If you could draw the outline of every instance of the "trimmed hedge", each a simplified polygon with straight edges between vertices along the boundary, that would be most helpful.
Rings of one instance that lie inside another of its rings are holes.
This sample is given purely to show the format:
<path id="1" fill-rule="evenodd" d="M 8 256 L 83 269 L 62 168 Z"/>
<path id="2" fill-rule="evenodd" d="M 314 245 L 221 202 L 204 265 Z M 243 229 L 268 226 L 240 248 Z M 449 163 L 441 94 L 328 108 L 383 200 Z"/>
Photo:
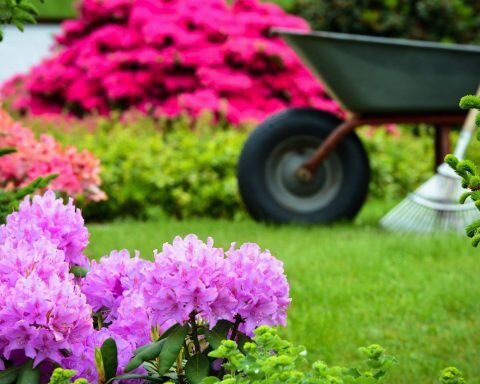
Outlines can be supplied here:
<path id="1" fill-rule="evenodd" d="M 313 29 L 350 33 L 394 37 L 400 37 L 424 40 L 442 41 L 464 43 L 480 42 L 480 2 L 476 0 L 417 0 L 413 1 L 399 0 L 277 0 L 279 4 L 296 14 L 305 18 L 310 22 Z"/>
<path id="2" fill-rule="evenodd" d="M 245 215 L 238 191 L 236 176 L 237 160 L 250 128 L 233 129 L 226 124 L 211 125 L 210 115 L 204 115 L 195 123 L 185 117 L 172 121 L 158 121 L 144 117 L 127 118 L 124 122 L 117 119 L 93 119 L 81 122 L 37 119 L 29 119 L 28 124 L 38 132 L 48 132 L 65 144 L 75 143 L 78 148 L 91 150 L 101 161 L 102 188 L 108 194 L 108 200 L 93 204 L 82 204 L 86 219 L 99 221 L 122 217 L 152 218 L 164 213 L 179 218 L 198 216 L 233 218 Z M 368 151 L 372 168 L 372 179 L 370 185 L 370 197 L 389 199 L 401 198 L 433 174 L 433 142 L 431 133 L 427 128 L 414 131 L 408 128 L 401 127 L 392 133 L 384 129 L 363 128 L 359 133 Z M 416 158 L 423 158 L 428 161 L 417 162 Z"/>

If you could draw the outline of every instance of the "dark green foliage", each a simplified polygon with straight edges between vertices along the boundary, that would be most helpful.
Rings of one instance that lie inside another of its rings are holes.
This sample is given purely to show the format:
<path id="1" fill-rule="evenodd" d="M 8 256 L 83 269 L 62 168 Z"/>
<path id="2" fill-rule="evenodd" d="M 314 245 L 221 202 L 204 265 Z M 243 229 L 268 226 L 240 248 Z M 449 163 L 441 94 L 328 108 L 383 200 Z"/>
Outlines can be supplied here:
<path id="1" fill-rule="evenodd" d="M 120 122 L 113 120 L 96 121 L 94 129 L 68 122 L 68 128 L 57 122 L 53 123 L 39 119 L 29 120 L 26 124 L 38 133 L 49 132 L 63 144 L 72 144 L 80 149 L 89 149 L 101 162 L 102 189 L 108 194 L 108 200 L 82 207 L 82 213 L 87 220 L 105 221 L 114 218 L 130 216 L 142 218 L 156 218 L 161 214 L 182 218 L 200 217 L 231 218 L 243 217 L 244 213 L 238 191 L 236 173 L 237 161 L 244 142 L 248 134 L 248 129 L 228 128 L 208 122 L 201 122 L 192 128 L 191 123 L 186 119 L 168 123 L 156 122 L 150 118 L 144 117 L 133 122 Z M 360 136 L 369 154 L 372 170 L 370 197 L 398 199 L 403 197 L 433 174 L 433 133 L 427 128 L 398 127 L 398 134 L 390 134 L 381 128 L 360 130 Z M 419 157 L 427 160 L 418 162 Z"/>
<path id="2" fill-rule="evenodd" d="M 25 24 L 36 24 L 36 17 L 38 16 L 38 12 L 37 8 L 33 5 L 31 1 L 27 0 L 0 0 L 0 27 L 5 24 L 14 24 L 19 30 L 23 32 Z M 3 34 L 0 28 L 0 42 L 3 38 Z"/>
<path id="3" fill-rule="evenodd" d="M 313 29 L 380 36 L 410 38 L 415 39 L 464 43 L 480 41 L 480 36 L 478 32 L 480 28 L 480 3 L 476 0 L 338 0 L 296 0 L 294 6 L 287 2 L 287 10 L 291 9 L 295 13 L 307 19 L 311 24 Z"/>
<path id="4" fill-rule="evenodd" d="M 358 131 L 368 153 L 371 167 L 371 179 L 369 189 L 369 196 L 382 199 L 396 199 L 403 198 L 431 176 L 434 168 L 433 145 L 433 133 L 428 126 L 415 128 L 408 126 L 399 126 L 395 134 L 388 133 L 384 128 L 367 128 Z M 425 161 L 418 162 L 419 157 Z"/>
<path id="5" fill-rule="evenodd" d="M 236 166 L 238 157 L 247 134 L 244 130 L 231 128 L 225 129 L 222 125 L 198 122 L 193 128 L 189 119 L 180 119 L 171 123 L 156 122 L 149 118 L 142 118 L 136 122 L 124 123 L 113 120 L 103 120 L 98 122 L 94 130 L 88 130 L 84 126 L 72 127 L 65 131 L 40 122 L 41 129 L 47 129 L 64 144 L 74 144 L 77 148 L 90 150 L 101 162 L 102 189 L 107 193 L 108 200 L 82 207 L 82 212 L 87 220 L 103 221 L 118 217 L 132 216 L 142 218 L 154 218 L 161 214 L 182 218 L 201 216 L 228 218 L 233 218 L 242 212 L 236 177 Z"/>

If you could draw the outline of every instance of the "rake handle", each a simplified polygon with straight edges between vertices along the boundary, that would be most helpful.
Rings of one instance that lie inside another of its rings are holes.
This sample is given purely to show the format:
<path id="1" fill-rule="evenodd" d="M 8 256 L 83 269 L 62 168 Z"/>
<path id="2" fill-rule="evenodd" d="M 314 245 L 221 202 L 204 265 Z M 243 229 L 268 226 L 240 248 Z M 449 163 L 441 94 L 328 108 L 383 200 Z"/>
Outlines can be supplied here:
<path id="1" fill-rule="evenodd" d="M 457 143 L 455 147 L 454 154 L 457 158 L 463 158 L 466 151 L 469 143 L 474 132 L 476 128 L 476 117 L 479 112 L 475 109 L 470 109 L 463 124 Z M 477 90 L 476 95 L 480 95 L 480 84 Z"/>

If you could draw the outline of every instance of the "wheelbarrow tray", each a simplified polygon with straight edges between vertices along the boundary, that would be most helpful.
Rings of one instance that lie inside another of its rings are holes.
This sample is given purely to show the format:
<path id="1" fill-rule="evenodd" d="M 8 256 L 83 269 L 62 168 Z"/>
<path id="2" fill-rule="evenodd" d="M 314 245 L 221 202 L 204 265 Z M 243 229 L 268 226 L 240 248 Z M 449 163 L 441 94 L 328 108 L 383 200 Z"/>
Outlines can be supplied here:
<path id="1" fill-rule="evenodd" d="M 349 111 L 363 115 L 381 115 L 458 113 L 458 103 L 461 97 L 475 92 L 480 80 L 480 47 L 469 45 L 448 44 L 327 32 L 301 32 L 274 28 L 273 33 L 278 34 L 292 47 L 305 63 L 322 82 L 330 95 Z"/>

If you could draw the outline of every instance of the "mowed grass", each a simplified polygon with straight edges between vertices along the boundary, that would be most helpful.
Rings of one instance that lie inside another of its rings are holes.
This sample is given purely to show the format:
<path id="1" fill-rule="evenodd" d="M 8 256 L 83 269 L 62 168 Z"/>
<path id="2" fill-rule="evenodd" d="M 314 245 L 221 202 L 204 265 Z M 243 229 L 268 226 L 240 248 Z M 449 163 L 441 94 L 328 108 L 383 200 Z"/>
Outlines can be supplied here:
<path id="1" fill-rule="evenodd" d="M 198 234 L 202 239 L 212 235 L 218 245 L 227 247 L 232 242 L 256 242 L 284 261 L 291 289 L 292 304 L 289 311 L 288 326 L 281 332 L 292 341 L 307 346 L 311 360 L 321 359 L 331 364 L 349 364 L 358 360 L 357 348 L 377 342 L 398 358 L 399 363 L 388 382 L 399 384 L 435 383 L 440 369 L 454 364 L 465 373 L 469 383 L 480 383 L 480 251 L 471 247 L 468 239 L 461 235 L 421 236 L 408 236 L 384 232 L 377 224 L 379 218 L 392 205 L 373 201 L 367 204 L 355 222 L 326 227 L 269 226 L 248 220 L 238 222 L 198 219 L 179 222 L 171 219 L 160 219 L 155 222 L 124 222 L 90 225 L 91 237 L 89 255 L 96 258 L 118 248 L 139 249 L 145 258 L 151 258 L 153 249 L 160 249 L 163 243 L 171 240 L 175 235 Z"/>

